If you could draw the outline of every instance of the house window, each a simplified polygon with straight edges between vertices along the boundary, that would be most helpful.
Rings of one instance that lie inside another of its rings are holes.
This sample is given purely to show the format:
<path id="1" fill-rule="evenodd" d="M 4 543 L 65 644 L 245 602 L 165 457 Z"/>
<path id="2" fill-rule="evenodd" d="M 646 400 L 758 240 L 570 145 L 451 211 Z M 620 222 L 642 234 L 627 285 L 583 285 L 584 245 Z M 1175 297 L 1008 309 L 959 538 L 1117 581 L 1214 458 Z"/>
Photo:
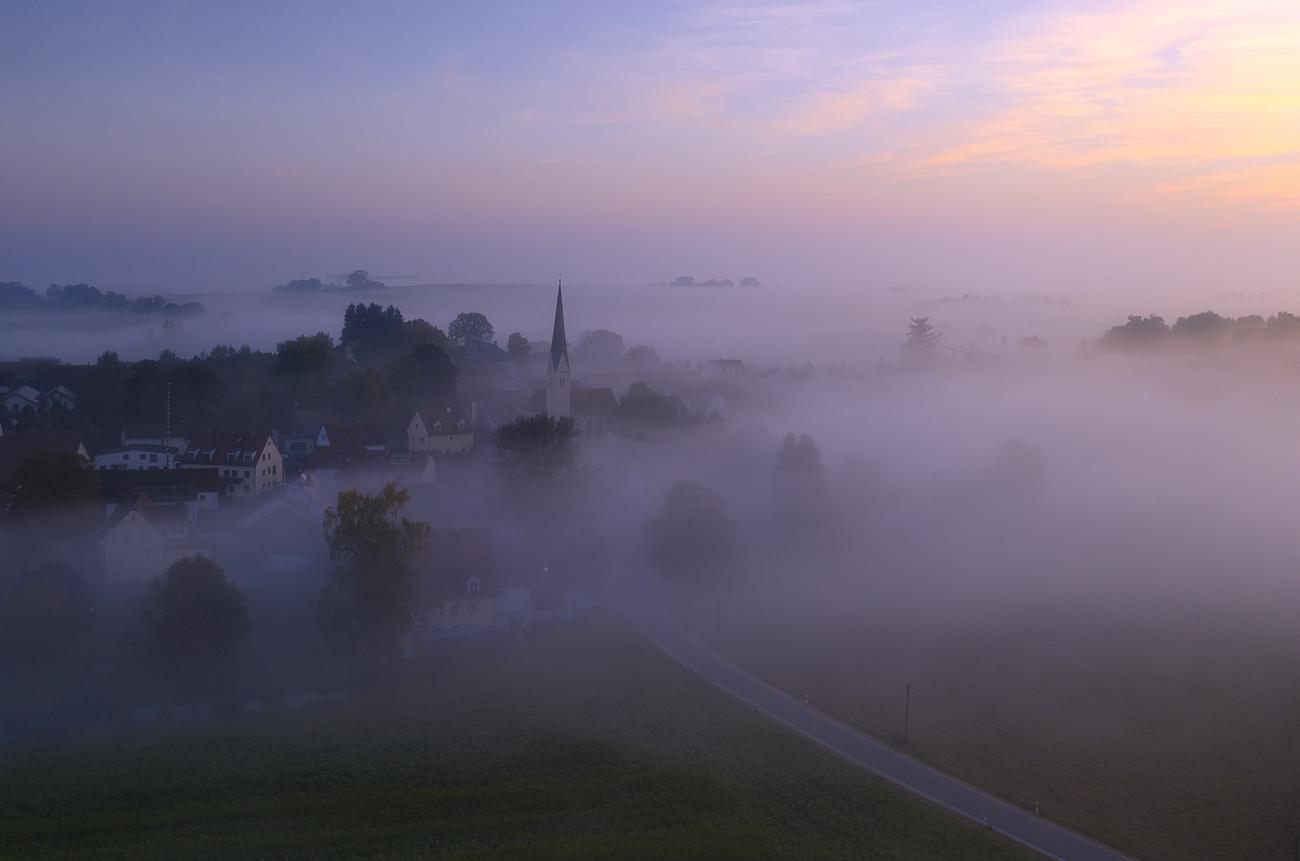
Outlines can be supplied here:
<path id="1" fill-rule="evenodd" d="M 152 463 L 156 463 L 158 460 L 158 454 L 149 454 L 149 461 Z"/>
<path id="2" fill-rule="evenodd" d="M 479 591 L 480 582 L 477 578 L 473 578 L 468 581 L 467 587 L 467 591 L 471 592 L 475 592 Z"/>
<path id="3" fill-rule="evenodd" d="M 129 454 L 124 454 L 123 456 L 123 460 L 125 461 L 129 460 Z"/>
<path id="4" fill-rule="evenodd" d="M 143 461 L 146 460 L 146 455 L 142 453 L 142 454 L 139 455 L 139 460 Z M 155 457 L 156 459 L 156 454 Z"/>
<path id="5" fill-rule="evenodd" d="M 458 615 L 459 605 L 454 603 L 451 607 L 451 615 Z"/>
<path id="6" fill-rule="evenodd" d="M 476 614 L 476 602 L 468 602 L 468 613 L 472 614 Z"/>
<path id="7" fill-rule="evenodd" d="M 245 470 L 244 473 L 244 477 L 251 477 L 251 471 L 249 470 Z"/>

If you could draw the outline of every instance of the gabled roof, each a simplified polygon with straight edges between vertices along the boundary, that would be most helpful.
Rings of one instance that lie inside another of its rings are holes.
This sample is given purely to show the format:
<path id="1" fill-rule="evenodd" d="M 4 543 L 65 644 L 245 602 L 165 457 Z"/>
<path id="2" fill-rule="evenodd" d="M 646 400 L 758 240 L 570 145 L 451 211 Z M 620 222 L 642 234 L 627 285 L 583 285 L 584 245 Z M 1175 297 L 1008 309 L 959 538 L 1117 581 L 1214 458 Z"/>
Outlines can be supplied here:
<path id="1" fill-rule="evenodd" d="M 30 453 L 40 451 L 60 451 L 77 452 L 86 457 L 87 453 L 79 435 L 46 435 L 16 437 L 8 436 L 0 437 L 0 466 L 13 470 L 17 468 L 23 456 Z"/>
<path id="2" fill-rule="evenodd" d="M 385 439 L 382 425 L 378 422 L 362 421 L 337 421 L 324 423 L 317 437 L 317 446 L 344 447 L 355 447 L 385 446 Z"/>
<path id="3" fill-rule="evenodd" d="M 490 532 L 486 526 L 471 527 L 434 529 L 425 543 L 424 549 L 412 559 L 413 606 L 418 609 L 434 608 L 449 599 L 478 597 L 490 601 L 501 593 L 492 549 Z M 478 580 L 478 589 L 472 592 L 468 590 L 469 581 Z"/>
<path id="4" fill-rule="evenodd" d="M 299 409 L 292 414 L 291 421 L 291 427 L 295 432 L 305 434 L 318 432 L 320 426 L 327 423 L 341 421 L 341 417 L 335 409 L 311 409 L 307 410 Z"/>
<path id="5" fill-rule="evenodd" d="M 16 397 L 20 397 L 28 401 L 34 405 L 39 401 L 40 396 L 40 392 L 29 386 L 23 385 L 3 395 L 0 399 L 7 400 Z"/>
<path id="6" fill-rule="evenodd" d="M 220 470 L 215 465 L 210 468 L 167 469 L 151 470 L 106 470 L 97 472 L 101 485 L 101 493 L 106 496 L 120 496 L 142 490 L 153 493 L 160 489 L 170 492 L 184 490 L 193 494 L 219 492 L 221 483 Z"/>
<path id="7" fill-rule="evenodd" d="M 460 406 L 425 406 L 416 410 L 409 425 L 414 421 L 416 417 L 420 418 L 425 430 L 432 433 L 440 433 L 447 434 L 472 432 L 473 426 L 469 417 Z M 438 430 L 433 430 L 434 423 L 440 423 L 442 427 Z"/>
<path id="8" fill-rule="evenodd" d="M 168 431 L 166 424 L 162 423 L 146 424 L 123 425 L 121 438 L 125 446 L 128 440 L 162 439 L 167 435 Z M 187 440 L 191 437 L 188 429 L 180 423 L 175 423 L 169 428 L 172 441 Z"/>
<path id="9" fill-rule="evenodd" d="M 217 466 L 230 465 L 247 465 L 256 461 L 257 457 L 271 441 L 268 435 L 259 433 L 208 432 L 197 435 L 190 440 L 186 450 L 177 460 L 179 463 Z M 253 461 L 245 460 L 248 452 L 253 452 Z M 230 459 L 232 452 L 236 457 L 235 461 Z"/>
<path id="10" fill-rule="evenodd" d="M 482 359 L 493 362 L 512 362 L 513 359 L 508 352 L 500 348 L 496 342 L 488 342 L 477 339 L 470 350 L 470 359 Z"/>
<path id="11" fill-rule="evenodd" d="M 426 452 L 397 451 L 389 452 L 372 450 L 357 446 L 344 448 L 336 446 L 316 447 L 306 460 L 305 470 L 368 471 L 420 475 L 430 468 L 430 454 Z"/>
<path id="12" fill-rule="evenodd" d="M 100 449 L 96 451 L 96 457 L 107 455 L 130 452 L 140 452 L 164 454 L 168 451 L 168 448 L 161 445 L 148 443 L 132 443 Z M 176 452 L 179 448 L 176 446 L 171 446 L 171 451 Z"/>

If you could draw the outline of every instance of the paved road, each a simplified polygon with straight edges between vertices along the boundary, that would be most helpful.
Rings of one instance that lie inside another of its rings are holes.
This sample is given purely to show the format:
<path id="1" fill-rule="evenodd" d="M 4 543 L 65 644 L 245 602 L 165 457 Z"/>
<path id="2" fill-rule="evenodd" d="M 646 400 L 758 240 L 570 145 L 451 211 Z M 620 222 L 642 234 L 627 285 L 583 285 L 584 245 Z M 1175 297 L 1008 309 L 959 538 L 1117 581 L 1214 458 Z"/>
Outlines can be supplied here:
<path id="1" fill-rule="evenodd" d="M 664 609 L 644 576 L 630 575 L 619 585 L 617 600 L 629 617 L 665 653 L 790 727 L 881 776 L 944 807 L 984 824 L 1016 841 L 1059 861 L 1129 861 L 1128 857 L 1046 821 L 928 767 L 804 705 L 736 667 L 689 635 Z"/>

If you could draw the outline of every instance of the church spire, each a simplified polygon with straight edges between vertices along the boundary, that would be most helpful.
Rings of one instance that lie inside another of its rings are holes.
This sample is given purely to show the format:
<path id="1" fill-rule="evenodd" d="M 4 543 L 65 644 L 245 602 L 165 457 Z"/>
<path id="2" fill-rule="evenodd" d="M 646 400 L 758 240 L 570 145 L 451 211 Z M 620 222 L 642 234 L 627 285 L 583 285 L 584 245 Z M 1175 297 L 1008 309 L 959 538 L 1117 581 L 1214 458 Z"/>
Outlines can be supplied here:
<path id="1" fill-rule="evenodd" d="M 567 346 L 563 313 L 562 288 L 562 280 L 557 289 L 557 299 L 553 333 L 550 350 L 551 360 L 550 365 L 552 369 L 558 369 L 561 364 L 561 358 L 567 359 Z"/>
<path id="2" fill-rule="evenodd" d="M 556 311 L 547 376 L 546 408 L 548 414 L 554 417 L 568 417 L 570 413 L 570 396 L 571 380 L 563 314 L 562 283 L 557 291 Z"/>

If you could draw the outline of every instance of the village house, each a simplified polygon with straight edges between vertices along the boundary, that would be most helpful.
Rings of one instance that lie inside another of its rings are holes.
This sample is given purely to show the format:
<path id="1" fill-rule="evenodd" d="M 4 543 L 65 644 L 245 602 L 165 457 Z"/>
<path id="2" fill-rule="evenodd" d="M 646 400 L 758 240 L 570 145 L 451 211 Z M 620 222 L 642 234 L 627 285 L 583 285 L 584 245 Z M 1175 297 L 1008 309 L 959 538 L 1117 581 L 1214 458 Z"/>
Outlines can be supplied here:
<path id="1" fill-rule="evenodd" d="M 530 398 L 530 392 L 522 387 L 518 389 L 499 389 L 482 393 L 472 402 L 472 424 L 477 428 L 493 431 L 503 425 L 514 421 L 524 414 Z"/>
<path id="2" fill-rule="evenodd" d="M 142 443 L 105 448 L 96 453 L 93 461 L 95 469 L 99 471 L 116 470 L 148 470 L 169 469 L 176 461 L 182 449 L 178 446 L 171 447 Z"/>
<path id="3" fill-rule="evenodd" d="M 271 432 L 281 453 L 295 460 L 301 460 L 309 456 L 314 449 L 318 435 L 325 424 L 342 421 L 339 415 L 334 409 L 306 410 L 298 409 L 293 413 L 290 424 L 291 428 L 289 432 L 282 433 L 277 430 Z"/>
<path id="4" fill-rule="evenodd" d="M 479 527 L 433 529 L 423 549 L 412 561 L 412 603 L 416 618 L 412 639 L 416 642 L 423 638 L 451 632 L 468 632 L 487 629 L 497 623 L 496 602 L 501 592 L 488 528 Z"/>
<path id="5" fill-rule="evenodd" d="M 169 426 L 163 423 L 148 424 L 124 425 L 121 432 L 120 445 L 125 446 L 144 444 L 161 446 L 165 444 L 175 448 L 180 453 L 187 449 L 191 434 L 185 426 L 180 424 Z"/>
<path id="6" fill-rule="evenodd" d="M 182 557 L 211 556 L 210 545 L 190 535 L 192 523 L 184 506 L 155 504 L 146 494 L 140 492 L 134 505 L 118 512 L 101 544 L 105 554 L 105 581 L 110 584 L 142 583 L 161 576 L 169 566 Z"/>
<path id="7" fill-rule="evenodd" d="M 383 451 L 387 449 L 383 428 L 378 422 L 358 421 L 337 421 L 323 423 L 315 439 L 315 447 L 349 448 L 357 447 L 375 451 Z"/>
<path id="8" fill-rule="evenodd" d="M 744 382 L 748 374 L 743 361 L 738 359 L 722 359 L 706 361 L 703 373 L 705 378 L 712 380 L 724 380 L 738 382 Z"/>
<path id="9" fill-rule="evenodd" d="M 228 496 L 252 497 L 273 490 L 283 478 L 283 459 L 271 438 L 267 434 L 253 433 L 208 432 L 195 435 L 178 463 L 181 468 L 203 468 L 216 467 L 221 470 L 223 493 Z"/>
<path id="10" fill-rule="evenodd" d="M 199 511 L 214 512 L 218 510 L 222 486 L 219 468 L 206 468 L 143 470 L 110 470 L 99 473 L 100 493 L 105 501 L 107 519 L 111 520 L 115 511 L 123 506 L 131 506 L 142 491 L 157 505 L 184 505 L 189 521 L 197 521 Z"/>
<path id="11" fill-rule="evenodd" d="M 472 450 L 474 442 L 474 425 L 459 406 L 425 407 L 415 412 L 407 428 L 407 448 L 413 452 L 429 452 L 446 454 L 457 453 L 465 454 Z"/>
<path id="12" fill-rule="evenodd" d="M 41 393 L 29 386 L 23 385 L 12 390 L 0 397 L 0 403 L 6 412 L 16 415 L 29 408 L 34 412 L 39 409 Z"/>
<path id="13" fill-rule="evenodd" d="M 399 488 L 435 483 L 436 474 L 435 464 L 429 452 L 396 451 L 392 452 L 375 451 L 360 447 L 318 446 L 306 461 L 304 473 L 293 484 L 294 491 L 285 491 L 288 498 L 299 498 L 300 494 L 304 494 L 327 507 L 333 505 L 338 493 L 347 490 L 355 490 L 369 494 L 377 492 L 390 482 L 396 483 Z"/>

